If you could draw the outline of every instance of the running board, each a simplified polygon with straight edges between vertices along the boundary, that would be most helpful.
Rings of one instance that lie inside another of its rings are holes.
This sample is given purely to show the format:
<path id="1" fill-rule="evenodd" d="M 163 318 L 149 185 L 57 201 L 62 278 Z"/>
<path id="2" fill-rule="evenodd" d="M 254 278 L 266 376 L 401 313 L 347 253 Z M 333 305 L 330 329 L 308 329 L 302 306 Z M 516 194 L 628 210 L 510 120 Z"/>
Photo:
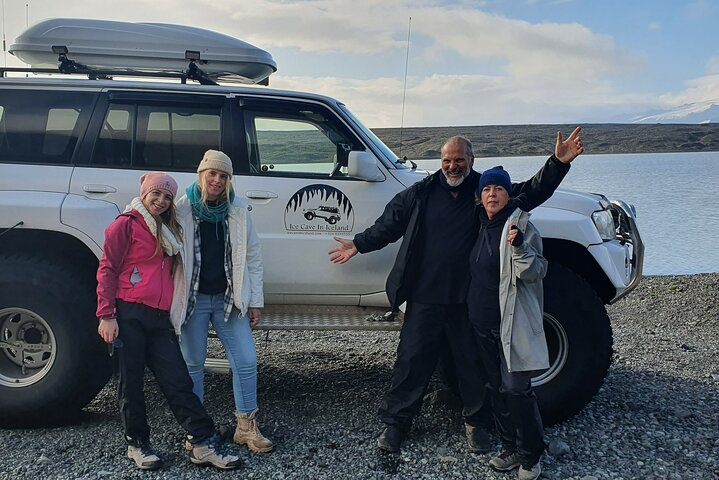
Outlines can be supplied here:
<path id="1" fill-rule="evenodd" d="M 269 331 L 274 330 L 307 330 L 330 331 L 334 330 L 373 331 L 397 331 L 401 329 L 403 316 L 402 312 L 393 313 L 386 308 L 379 308 L 315 305 L 272 305 L 262 309 L 261 319 L 255 330 Z M 207 358 L 205 364 L 205 371 L 212 373 L 231 374 L 231 369 L 226 358 Z M 209 336 L 217 338 L 215 332 L 211 328 Z"/>
<path id="2" fill-rule="evenodd" d="M 228 360 L 224 358 L 207 358 L 205 362 L 205 371 L 210 373 L 229 374 L 231 373 L 231 368 L 230 368 Z"/>
<path id="3" fill-rule="evenodd" d="M 255 330 L 357 330 L 380 331 L 395 331 L 400 330 L 403 316 L 399 311 L 396 315 L 387 308 L 373 307 L 358 307 L 319 305 L 270 305 L 262 310 L 261 319 Z"/>

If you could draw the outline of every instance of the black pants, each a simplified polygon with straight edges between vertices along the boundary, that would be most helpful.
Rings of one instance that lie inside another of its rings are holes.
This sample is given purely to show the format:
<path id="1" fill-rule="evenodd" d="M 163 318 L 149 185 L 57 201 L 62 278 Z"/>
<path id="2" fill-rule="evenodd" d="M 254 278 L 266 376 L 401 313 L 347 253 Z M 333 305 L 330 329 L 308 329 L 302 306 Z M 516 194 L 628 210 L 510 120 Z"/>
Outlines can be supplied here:
<path id="1" fill-rule="evenodd" d="M 540 457 L 545 448 L 542 422 L 536 398 L 531 386 L 531 379 L 534 372 L 509 372 L 501 344 L 499 329 L 475 329 L 481 360 L 490 388 L 490 396 L 495 420 L 495 424 L 505 450 L 518 452 L 525 463 L 534 464 Z"/>
<path id="2" fill-rule="evenodd" d="M 413 417 L 419 413 L 424 395 L 432 375 L 438 363 L 441 347 L 446 344 L 456 371 L 459 391 L 464 406 L 463 413 L 466 422 L 474 426 L 482 425 L 480 412 L 486 397 L 485 380 L 480 369 L 476 368 L 479 362 L 471 325 L 467 316 L 466 304 L 434 305 L 408 302 L 394 366 L 391 386 L 380 405 L 379 414 L 382 421 L 388 425 L 395 425 L 406 431 L 410 428 Z"/>
<path id="3" fill-rule="evenodd" d="M 118 395 L 120 411 L 127 443 L 136 446 L 149 442 L 150 431 L 147 421 L 144 393 L 144 373 L 146 364 L 153 373 L 177 421 L 193 439 L 193 442 L 204 440 L 215 433 L 214 423 L 193 391 L 193 385 L 179 347 L 177 336 L 170 322 L 168 312 L 156 309 L 140 304 L 117 300 L 116 305 L 119 329 L 119 337 L 123 345 L 116 350 L 119 362 L 119 380 Z"/>

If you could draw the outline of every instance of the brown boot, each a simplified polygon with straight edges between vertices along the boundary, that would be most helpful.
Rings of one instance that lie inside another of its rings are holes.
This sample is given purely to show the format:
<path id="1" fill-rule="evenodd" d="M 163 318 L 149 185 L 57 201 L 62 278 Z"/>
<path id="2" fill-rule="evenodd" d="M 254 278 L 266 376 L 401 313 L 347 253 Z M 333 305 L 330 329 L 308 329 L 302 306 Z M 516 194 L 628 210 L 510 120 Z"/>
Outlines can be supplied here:
<path id="1" fill-rule="evenodd" d="M 256 418 L 258 409 L 254 409 L 250 414 L 245 414 L 238 412 L 234 412 L 237 419 L 237 426 L 232 440 L 239 445 L 246 445 L 252 451 L 258 453 L 270 452 L 273 448 L 273 444 L 270 440 L 263 436 L 259 429 Z"/>

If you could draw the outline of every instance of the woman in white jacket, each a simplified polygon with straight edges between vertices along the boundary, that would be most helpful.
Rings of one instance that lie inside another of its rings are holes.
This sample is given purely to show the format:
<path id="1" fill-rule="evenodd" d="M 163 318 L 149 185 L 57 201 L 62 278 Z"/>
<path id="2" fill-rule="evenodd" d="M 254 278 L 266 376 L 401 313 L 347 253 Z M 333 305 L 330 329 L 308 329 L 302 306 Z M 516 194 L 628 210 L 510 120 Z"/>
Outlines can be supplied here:
<path id="1" fill-rule="evenodd" d="M 541 475 L 541 458 L 544 448 L 543 427 L 536 399 L 531 386 L 531 377 L 539 370 L 548 368 L 548 353 L 543 327 L 543 298 L 542 281 L 547 269 L 547 262 L 542 255 L 542 240 L 537 230 L 529 221 L 529 214 L 520 209 L 521 199 L 509 198 L 512 187 L 509 175 L 502 167 L 495 167 L 482 173 L 478 190 L 480 230 L 470 258 L 471 281 L 468 297 L 469 318 L 474 328 L 482 361 L 488 380 L 496 426 L 502 442 L 503 450 L 489 461 L 490 466 L 499 471 L 509 471 L 519 467 L 518 479 L 533 480 Z"/>
<path id="2" fill-rule="evenodd" d="M 260 243 L 251 221 L 248 204 L 234 195 L 230 184 L 233 171 L 231 159 L 221 151 L 207 150 L 198 167 L 198 181 L 189 186 L 177 203 L 177 214 L 184 233 L 185 268 L 187 291 L 185 307 L 175 313 L 184 316 L 180 344 L 197 396 L 204 401 L 204 365 L 207 353 L 208 327 L 211 323 L 224 348 L 233 373 L 233 388 L 237 426 L 233 438 L 235 443 L 246 445 L 252 452 L 267 452 L 273 449 L 273 443 L 260 432 L 257 421 L 257 358 L 252 329 L 259 320 L 263 303 L 263 270 Z"/>

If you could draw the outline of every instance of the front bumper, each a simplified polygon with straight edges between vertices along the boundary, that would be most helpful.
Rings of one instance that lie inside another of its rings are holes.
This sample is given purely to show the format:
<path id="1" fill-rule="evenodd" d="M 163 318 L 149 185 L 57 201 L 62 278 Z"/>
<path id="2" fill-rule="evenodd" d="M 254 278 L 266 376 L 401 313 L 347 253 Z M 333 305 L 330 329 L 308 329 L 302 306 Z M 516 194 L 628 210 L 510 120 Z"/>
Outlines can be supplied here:
<path id="1" fill-rule="evenodd" d="M 636 288 L 642 278 L 644 255 L 644 245 L 636 221 L 636 214 L 633 208 L 626 203 L 620 200 L 613 200 L 611 203 L 611 210 L 617 226 L 616 233 L 616 239 L 624 247 L 626 252 L 625 259 L 625 268 L 628 274 L 628 283 L 624 289 L 618 289 L 616 294 L 610 303 L 613 303 L 627 295 Z"/>

